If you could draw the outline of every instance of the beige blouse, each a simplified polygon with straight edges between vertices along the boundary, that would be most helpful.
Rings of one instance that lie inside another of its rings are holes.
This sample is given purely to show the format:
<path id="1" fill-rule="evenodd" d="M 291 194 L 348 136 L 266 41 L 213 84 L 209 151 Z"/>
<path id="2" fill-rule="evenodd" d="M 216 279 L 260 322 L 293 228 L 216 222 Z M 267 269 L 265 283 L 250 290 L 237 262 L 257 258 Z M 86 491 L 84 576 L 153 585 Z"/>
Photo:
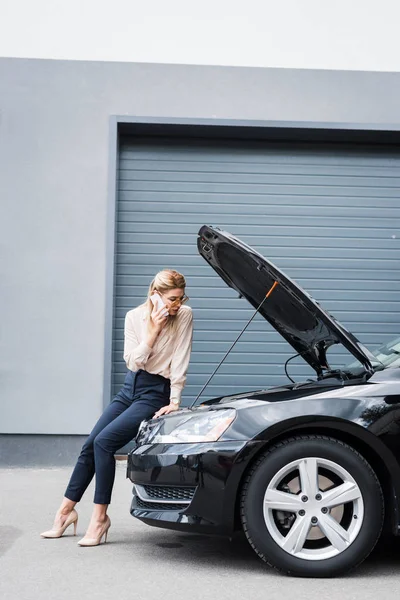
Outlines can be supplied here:
<path id="1" fill-rule="evenodd" d="M 193 320 L 192 309 L 186 305 L 182 306 L 175 317 L 177 321 L 173 331 L 165 327 L 160 333 L 152 349 L 143 341 L 147 336 L 146 307 L 142 305 L 128 312 L 125 318 L 124 345 L 124 359 L 129 370 L 134 371 L 141 369 L 153 374 L 161 375 L 171 381 L 170 402 L 180 403 L 182 391 L 186 381 L 186 375 L 189 363 L 192 343 L 193 327 Z"/>

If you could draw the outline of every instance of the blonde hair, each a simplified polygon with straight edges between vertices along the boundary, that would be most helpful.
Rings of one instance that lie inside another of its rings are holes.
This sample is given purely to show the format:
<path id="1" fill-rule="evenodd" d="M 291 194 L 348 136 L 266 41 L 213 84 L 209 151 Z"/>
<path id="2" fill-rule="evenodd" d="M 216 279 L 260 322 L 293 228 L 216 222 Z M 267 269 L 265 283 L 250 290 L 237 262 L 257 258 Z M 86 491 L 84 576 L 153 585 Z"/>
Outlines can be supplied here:
<path id="1" fill-rule="evenodd" d="M 186 285 L 185 277 L 180 273 L 171 269 L 164 269 L 156 274 L 154 278 L 151 282 L 148 291 L 147 299 L 145 303 L 147 311 L 146 316 L 149 320 L 154 307 L 149 297 L 156 291 L 162 294 L 170 290 L 178 288 L 185 289 Z M 169 319 L 167 325 L 172 326 L 174 319 Z"/>

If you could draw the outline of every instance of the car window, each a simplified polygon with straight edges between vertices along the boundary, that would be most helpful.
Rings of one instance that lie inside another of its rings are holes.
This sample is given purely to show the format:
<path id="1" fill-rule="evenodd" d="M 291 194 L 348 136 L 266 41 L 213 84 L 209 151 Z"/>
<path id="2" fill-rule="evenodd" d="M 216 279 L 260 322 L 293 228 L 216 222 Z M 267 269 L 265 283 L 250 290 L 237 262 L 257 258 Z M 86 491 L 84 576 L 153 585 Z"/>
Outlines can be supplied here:
<path id="1" fill-rule="evenodd" d="M 382 368 L 400 366 L 400 337 L 396 337 L 385 344 L 380 345 L 379 347 L 371 351 L 376 358 L 376 363 L 372 363 L 375 368 Z M 345 370 L 351 370 L 356 369 L 361 366 L 359 362 L 354 360 L 345 366 Z"/>

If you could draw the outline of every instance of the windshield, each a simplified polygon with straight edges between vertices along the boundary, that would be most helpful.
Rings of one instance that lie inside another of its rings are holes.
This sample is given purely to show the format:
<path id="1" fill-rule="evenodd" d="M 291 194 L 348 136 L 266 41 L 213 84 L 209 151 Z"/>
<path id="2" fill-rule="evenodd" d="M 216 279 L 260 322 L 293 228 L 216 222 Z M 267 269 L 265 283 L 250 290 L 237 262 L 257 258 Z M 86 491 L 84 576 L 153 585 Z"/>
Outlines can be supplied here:
<path id="1" fill-rule="evenodd" d="M 389 366 L 395 366 L 400 365 L 400 337 L 397 337 L 386 344 L 373 351 L 374 355 L 377 359 L 385 368 Z"/>
<path id="2" fill-rule="evenodd" d="M 400 337 L 398 337 L 381 346 L 371 352 L 377 360 L 371 361 L 374 368 L 374 370 L 381 370 L 388 367 L 393 367 L 400 366 Z M 354 361 L 342 369 L 345 371 L 349 371 L 353 372 L 362 370 L 362 364 L 358 361 Z"/>

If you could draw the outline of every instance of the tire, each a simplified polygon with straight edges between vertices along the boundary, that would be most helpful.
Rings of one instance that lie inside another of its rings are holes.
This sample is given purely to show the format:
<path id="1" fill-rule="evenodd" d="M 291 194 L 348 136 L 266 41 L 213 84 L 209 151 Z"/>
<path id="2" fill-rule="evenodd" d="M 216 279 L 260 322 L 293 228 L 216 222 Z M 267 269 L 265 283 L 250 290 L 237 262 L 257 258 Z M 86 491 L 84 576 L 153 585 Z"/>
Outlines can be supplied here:
<path id="1" fill-rule="evenodd" d="M 304 435 L 290 438 L 278 443 L 263 453 L 251 468 L 245 479 L 242 489 L 240 502 L 242 526 L 249 542 L 260 558 L 271 566 L 289 575 L 309 577 L 334 577 L 345 573 L 359 565 L 372 551 L 381 534 L 384 517 L 384 504 L 381 486 L 375 473 L 365 459 L 355 450 L 343 442 L 326 436 Z"/>

